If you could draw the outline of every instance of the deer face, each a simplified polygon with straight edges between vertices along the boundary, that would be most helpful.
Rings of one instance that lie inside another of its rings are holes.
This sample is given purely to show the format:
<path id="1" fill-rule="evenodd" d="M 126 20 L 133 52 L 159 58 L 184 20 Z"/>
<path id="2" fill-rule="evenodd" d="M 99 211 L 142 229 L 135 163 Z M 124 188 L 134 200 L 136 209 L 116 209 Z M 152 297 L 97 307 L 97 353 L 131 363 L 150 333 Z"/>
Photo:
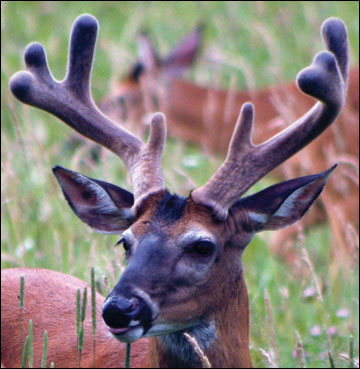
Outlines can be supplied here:
<path id="1" fill-rule="evenodd" d="M 149 194 L 137 208 L 136 214 L 132 215 L 133 196 L 128 192 L 116 186 L 100 181 L 92 179 L 57 166 L 54 172 L 71 207 L 80 218 L 96 230 L 102 232 L 122 232 L 121 242 L 126 254 L 127 266 L 119 281 L 107 298 L 103 308 L 103 317 L 111 332 L 121 341 L 130 342 L 145 336 L 152 336 L 210 324 L 216 311 L 221 308 L 230 285 L 234 285 L 241 275 L 241 255 L 255 233 L 264 229 L 276 229 L 289 225 L 301 217 L 321 191 L 331 171 L 278 184 L 256 194 L 239 200 L 230 210 L 227 219 L 223 221 L 218 220 L 210 208 L 197 204 L 190 196 L 186 198 L 171 194 L 165 190 Z"/>
<path id="2" fill-rule="evenodd" d="M 123 333 L 123 323 L 119 309 L 114 309 L 114 305 L 118 305 L 119 299 L 135 300 L 129 315 L 131 319 L 129 326 L 133 320 L 140 322 L 142 330 L 134 331 L 139 334 L 156 335 L 175 331 L 196 325 L 204 315 L 208 313 L 210 305 L 205 303 L 203 296 L 209 293 L 208 287 L 215 282 L 213 279 L 215 266 L 220 260 L 224 250 L 223 240 L 220 236 L 221 226 L 216 223 L 207 209 L 193 203 L 190 199 L 171 195 L 167 192 L 162 192 L 151 196 L 144 204 L 144 212 L 134 224 L 127 230 L 123 234 L 122 242 L 126 251 L 127 266 L 118 283 L 110 294 L 104 306 L 103 315 L 106 322 L 110 327 L 118 325 L 121 330 L 109 328 L 121 340 L 128 340 L 135 332 L 128 332 Z M 197 221 L 191 221 L 195 213 Z"/>

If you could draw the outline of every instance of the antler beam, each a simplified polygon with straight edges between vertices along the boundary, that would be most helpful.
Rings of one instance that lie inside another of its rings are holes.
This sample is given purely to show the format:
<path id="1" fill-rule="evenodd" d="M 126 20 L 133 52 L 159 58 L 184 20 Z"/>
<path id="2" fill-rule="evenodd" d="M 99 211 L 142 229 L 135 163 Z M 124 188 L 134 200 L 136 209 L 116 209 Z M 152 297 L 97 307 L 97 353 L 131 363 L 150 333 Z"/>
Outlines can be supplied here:
<path id="1" fill-rule="evenodd" d="M 89 15 L 82 15 L 75 20 L 71 35 L 67 75 L 63 81 L 56 81 L 52 76 L 48 66 L 44 49 L 40 43 L 33 43 L 28 46 L 25 52 L 25 61 L 28 71 L 17 72 L 10 80 L 10 88 L 14 95 L 21 101 L 47 111 L 56 116 L 80 133 L 112 151 L 122 159 L 128 168 L 134 189 L 135 202 L 137 202 L 149 193 L 163 188 L 164 184 L 161 166 L 161 159 L 166 137 L 166 126 L 164 114 L 159 113 L 155 114 L 151 123 L 150 136 L 147 144 L 103 115 L 93 101 L 90 89 L 90 78 L 98 27 L 96 19 Z"/>
<path id="2" fill-rule="evenodd" d="M 195 202 L 211 208 L 218 219 L 223 220 L 227 217 L 229 208 L 255 183 L 269 172 L 307 145 L 319 135 L 334 121 L 341 111 L 345 101 L 348 75 L 348 45 L 346 28 L 342 21 L 336 18 L 330 18 L 323 23 L 322 30 L 322 35 L 328 50 L 317 54 L 314 59 L 311 66 L 301 71 L 297 77 L 298 87 L 305 93 L 319 100 L 308 112 L 289 127 L 267 141 L 257 146 L 252 145 L 251 134 L 254 114 L 252 104 L 247 103 L 243 105 L 239 118 L 232 137 L 227 156 L 224 163 L 205 185 L 193 191 L 191 195 Z"/>

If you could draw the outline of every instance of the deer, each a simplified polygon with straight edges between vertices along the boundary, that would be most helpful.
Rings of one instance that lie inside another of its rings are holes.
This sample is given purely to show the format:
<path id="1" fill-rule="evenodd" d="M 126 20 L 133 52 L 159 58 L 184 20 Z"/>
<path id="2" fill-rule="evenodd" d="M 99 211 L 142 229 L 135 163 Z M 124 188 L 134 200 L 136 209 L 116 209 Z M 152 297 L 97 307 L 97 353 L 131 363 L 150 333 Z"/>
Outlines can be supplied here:
<path id="1" fill-rule="evenodd" d="M 126 164 L 134 192 L 104 181 L 91 178 L 56 165 L 53 172 L 69 205 L 79 218 L 97 232 L 122 234 L 120 240 L 125 252 L 126 266 L 119 280 L 105 299 L 97 298 L 103 303 L 100 314 L 104 322 L 98 333 L 100 342 L 97 347 L 102 362 L 112 366 L 114 354 L 123 357 L 123 345 L 115 346 L 114 342 L 133 343 L 139 355 L 137 363 L 154 367 L 201 367 L 201 363 L 193 348 L 183 336 L 185 331 L 194 337 L 213 367 L 251 367 L 249 347 L 249 303 L 242 263 L 242 254 L 256 233 L 266 230 L 275 230 L 288 226 L 301 218 L 319 196 L 337 164 L 321 172 L 281 182 L 251 195 L 243 196 L 247 190 L 273 169 L 306 146 L 332 124 L 343 108 L 346 98 L 348 75 L 348 44 L 346 27 L 339 18 L 328 18 L 321 28 L 326 50 L 316 54 L 310 66 L 302 70 L 296 78 L 300 90 L 317 100 L 312 108 L 281 133 L 258 145 L 251 143 L 255 107 L 249 102 L 242 105 L 224 163 L 204 185 L 192 190 L 187 197 L 173 194 L 165 187 L 161 161 L 166 139 L 166 117 L 160 111 L 152 116 L 149 136 L 146 142 L 101 113 L 91 97 L 90 78 L 99 22 L 93 16 L 86 14 L 75 19 L 71 33 L 67 74 L 62 82 L 54 80 L 48 67 L 44 47 L 38 43 L 29 44 L 25 52 L 26 71 L 17 72 L 9 81 L 10 88 L 15 97 L 22 102 L 49 112 L 83 135 L 113 152 Z M 54 332 L 55 347 L 49 353 L 49 361 L 60 350 L 55 366 L 67 367 L 75 349 L 70 343 L 76 321 L 67 319 L 74 306 L 70 299 L 77 287 L 85 285 L 83 281 L 52 271 L 26 268 L 2 271 L 2 295 L 7 303 L 1 304 L 2 330 L 2 364 L 7 367 L 15 363 L 14 355 L 22 345 L 15 334 L 20 328 L 16 286 L 19 274 L 26 274 L 26 290 L 31 299 L 25 316 L 34 316 L 35 331 L 41 331 L 49 326 Z M 35 348 L 39 346 L 35 337 Z"/>
<path id="2" fill-rule="evenodd" d="M 184 73 L 191 68 L 197 59 L 202 41 L 203 26 L 197 26 L 178 43 L 165 57 L 161 58 L 149 34 L 141 33 L 138 40 L 138 59 L 129 69 L 122 79 L 114 84 L 109 96 L 101 102 L 101 109 L 116 120 L 127 121 L 129 126 L 141 131 L 145 129 L 149 113 L 159 108 L 166 113 L 170 135 L 182 140 L 200 145 L 209 153 L 220 155 L 225 154 L 234 129 L 239 106 L 248 101 L 252 101 L 257 110 L 257 124 L 259 128 L 254 133 L 254 143 L 263 142 L 276 134 L 290 123 L 292 118 L 303 114 L 312 107 L 313 101 L 311 97 L 300 93 L 295 83 L 283 83 L 265 88 L 238 91 L 233 89 L 225 90 L 202 86 L 184 78 Z M 340 248 L 351 253 L 346 241 L 345 229 L 347 224 L 351 224 L 358 228 L 359 200 L 358 166 L 359 144 L 359 67 L 353 67 L 349 73 L 349 90 L 347 102 L 339 119 L 339 124 L 326 131 L 314 144 L 305 148 L 301 156 L 294 156 L 284 165 L 274 169 L 273 176 L 281 180 L 303 175 L 308 170 L 316 172 L 329 165 L 333 156 L 342 163 L 337 181 L 329 184 L 327 193 L 322 199 L 322 206 L 317 206 L 303 222 L 307 226 L 330 220 L 335 249 Z M 271 235 L 271 249 L 286 259 L 293 260 L 294 255 L 289 243 L 298 231 L 298 226 L 293 226 Z M 288 243 L 290 248 L 285 252 L 283 243 Z"/>

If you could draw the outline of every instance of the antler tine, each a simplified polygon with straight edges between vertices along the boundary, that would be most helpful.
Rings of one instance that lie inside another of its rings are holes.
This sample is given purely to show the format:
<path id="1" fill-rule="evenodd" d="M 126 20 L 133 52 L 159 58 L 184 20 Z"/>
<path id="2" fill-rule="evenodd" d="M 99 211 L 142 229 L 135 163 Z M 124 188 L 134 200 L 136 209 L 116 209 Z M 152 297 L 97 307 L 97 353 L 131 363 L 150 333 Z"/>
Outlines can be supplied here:
<path id="1" fill-rule="evenodd" d="M 67 76 L 60 83 L 53 78 L 48 67 L 46 56 L 43 46 L 38 43 L 33 43 L 28 46 L 25 52 L 25 61 L 28 71 L 17 72 L 10 80 L 10 88 L 14 95 L 21 101 L 47 111 L 56 116 L 80 133 L 112 151 L 120 157 L 128 168 L 134 189 L 134 194 L 136 201 L 151 191 L 155 191 L 164 187 L 161 165 L 161 157 L 166 135 L 165 117 L 160 113 L 154 115 L 148 144 L 146 145 L 138 138 L 103 115 L 93 102 L 90 89 L 90 78 L 98 27 L 97 20 L 90 15 L 84 14 L 75 20 L 72 30 L 70 44 Z"/>
<path id="2" fill-rule="evenodd" d="M 336 18 L 330 18 L 323 23 L 322 30 L 322 35 L 328 50 L 317 54 L 314 59 L 311 66 L 301 71 L 297 77 L 298 86 L 305 93 L 319 100 L 312 109 L 286 129 L 262 144 L 255 146 L 251 143 L 251 130 L 253 118 L 253 109 L 251 104 L 244 104 L 230 144 L 228 154 L 224 163 L 205 185 L 193 191 L 191 195 L 195 202 L 211 208 L 218 219 L 223 221 L 227 217 L 229 208 L 255 183 L 269 172 L 300 150 L 325 130 L 336 118 L 343 107 L 346 95 L 348 67 L 348 45 L 346 28 L 342 21 Z"/>

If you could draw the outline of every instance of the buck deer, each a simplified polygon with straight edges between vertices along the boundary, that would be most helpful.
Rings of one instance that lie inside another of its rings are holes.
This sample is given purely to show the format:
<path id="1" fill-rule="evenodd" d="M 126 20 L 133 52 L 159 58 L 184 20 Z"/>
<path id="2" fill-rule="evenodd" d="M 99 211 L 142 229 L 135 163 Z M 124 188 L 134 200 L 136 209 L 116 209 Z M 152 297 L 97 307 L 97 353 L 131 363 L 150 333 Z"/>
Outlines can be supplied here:
<path id="1" fill-rule="evenodd" d="M 252 101 L 257 111 L 257 128 L 254 133 L 254 143 L 264 142 L 289 124 L 293 117 L 300 116 L 310 109 L 313 103 L 312 98 L 299 92 L 295 83 L 285 83 L 258 90 L 243 91 L 225 90 L 204 87 L 182 78 L 183 73 L 192 66 L 200 47 L 202 31 L 201 27 L 197 27 L 184 38 L 165 58 L 161 59 L 154 45 L 148 35 L 140 34 L 138 45 L 139 60 L 134 64 L 120 83 L 115 84 L 111 94 L 101 104 L 102 110 L 112 118 L 133 124 L 140 132 L 143 128 L 139 127 L 148 113 L 159 108 L 166 113 L 170 134 L 175 137 L 199 144 L 214 153 L 226 153 L 234 128 L 239 106 L 248 101 Z M 344 232 L 348 223 L 358 226 L 359 202 L 358 187 L 359 123 L 359 70 L 355 66 L 349 73 L 349 97 L 339 120 L 339 124 L 326 131 L 314 144 L 305 148 L 301 156 L 294 156 L 286 164 L 275 169 L 273 174 L 281 180 L 303 175 L 309 171 L 316 172 L 330 165 L 331 160 L 341 161 L 342 165 L 338 174 L 338 180 L 329 184 L 327 194 L 321 198 L 325 207 L 316 207 L 304 221 L 306 225 L 317 223 L 325 220 L 325 209 L 331 225 L 335 249 L 349 250 Z M 271 249 L 284 257 L 293 256 L 290 250 L 285 251 L 284 244 L 298 229 L 294 226 L 272 234 Z"/>
<path id="2" fill-rule="evenodd" d="M 165 116 L 158 112 L 152 117 L 149 137 L 147 144 L 100 113 L 93 101 L 90 92 L 90 76 L 98 25 L 96 19 L 89 15 L 82 15 L 75 21 L 71 35 L 67 77 L 61 82 L 55 81 L 49 71 L 43 47 L 37 43 L 30 44 L 24 53 L 28 72 L 18 72 L 11 78 L 10 89 L 21 102 L 38 107 L 55 115 L 80 133 L 112 151 L 122 159 L 128 168 L 132 183 L 134 194 L 109 183 L 90 178 L 62 167 L 55 167 L 53 171 L 71 208 L 79 218 L 98 232 L 121 233 L 127 260 L 127 265 L 119 281 L 107 297 L 102 308 L 102 315 L 108 331 L 121 342 L 134 342 L 145 337 L 150 337 L 147 358 L 151 367 L 197 367 L 201 365 L 192 347 L 183 337 L 183 332 L 188 331 L 194 336 L 214 367 L 251 367 L 248 336 L 249 326 L 248 298 L 241 261 L 242 253 L 255 234 L 265 229 L 280 229 L 300 219 L 319 195 L 336 165 L 321 173 L 285 181 L 247 197 L 241 197 L 253 184 L 317 137 L 335 120 L 344 105 L 348 78 L 348 45 L 346 28 L 340 19 L 330 18 L 322 25 L 322 35 L 328 50 L 317 54 L 310 66 L 298 74 L 297 82 L 303 92 L 319 100 L 307 113 L 278 135 L 257 146 L 253 145 L 251 139 L 254 110 L 252 104 L 246 103 L 242 106 L 225 161 L 205 185 L 192 191 L 187 198 L 171 194 L 165 189 L 161 166 L 161 159 L 166 133 Z M 6 367 L 15 363 L 12 357 L 21 345 L 13 333 L 19 331 L 19 317 L 15 290 L 17 282 L 11 275 L 27 274 L 26 290 L 37 305 L 31 304 L 27 316 L 35 316 L 34 327 L 39 331 L 55 324 L 54 339 L 62 354 L 57 356 L 56 367 L 70 366 L 68 359 L 76 348 L 70 345 L 69 336 L 75 332 L 74 321 L 68 317 L 75 305 L 69 302 L 75 288 L 84 282 L 55 272 L 36 270 L 5 271 L 2 278 L 6 303 L 2 305 L 2 362 Z M 101 344 L 101 350 L 109 355 L 109 364 L 116 348 L 106 349 L 107 344 Z M 120 346 L 117 354 L 122 355 Z"/>

